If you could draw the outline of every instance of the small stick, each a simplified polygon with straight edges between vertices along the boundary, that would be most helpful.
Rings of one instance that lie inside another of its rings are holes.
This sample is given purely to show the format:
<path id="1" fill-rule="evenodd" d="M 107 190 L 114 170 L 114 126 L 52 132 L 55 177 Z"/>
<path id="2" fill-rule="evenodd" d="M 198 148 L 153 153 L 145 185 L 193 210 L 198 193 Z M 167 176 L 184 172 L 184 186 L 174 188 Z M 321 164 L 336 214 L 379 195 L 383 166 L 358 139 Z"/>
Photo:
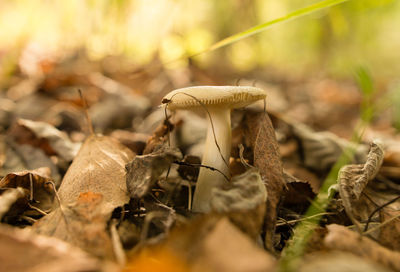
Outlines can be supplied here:
<path id="1" fill-rule="evenodd" d="M 88 112 L 88 105 L 86 99 L 85 99 L 81 90 L 82 89 L 78 89 L 79 94 L 84 106 L 84 110 L 86 118 L 86 122 L 87 120 L 90 135 L 95 135 L 92 122 L 90 116 Z"/>
<path id="2" fill-rule="evenodd" d="M 210 170 L 219 172 L 222 176 L 223 175 L 226 180 L 229 181 L 229 178 L 221 171 L 220 170 L 210 166 L 199 164 L 191 164 L 186 162 L 180 161 L 175 160 L 173 163 L 184 166 L 188 166 L 198 168 L 203 167 Z"/>
<path id="3" fill-rule="evenodd" d="M 59 205 L 60 211 L 64 220 L 65 223 L 68 231 L 69 231 L 69 228 L 68 221 L 62 207 L 61 200 L 56 189 L 55 185 L 53 181 L 48 181 L 44 184 L 51 184 L 55 194 L 57 200 Z"/>
<path id="4" fill-rule="evenodd" d="M 43 215 L 46 215 L 49 214 L 39 208 L 34 206 L 29 203 L 28 204 L 29 208 L 38 212 Z"/>
<path id="5" fill-rule="evenodd" d="M 373 216 L 379 211 L 385 207 L 395 202 L 399 199 L 400 199 L 400 196 L 398 196 L 393 199 L 387 202 L 381 206 L 377 207 L 370 215 L 367 220 L 366 224 L 364 228 L 364 235 L 367 232 L 368 228 Z"/>
<path id="6" fill-rule="evenodd" d="M 30 197 L 29 201 L 32 202 L 34 198 L 34 191 L 33 193 L 34 189 L 32 177 L 32 173 L 27 174 L 29 175 L 30 185 Z"/>
<path id="7" fill-rule="evenodd" d="M 114 218 L 111 222 L 110 230 L 113 247 L 115 256 L 117 261 L 120 266 L 124 266 L 126 263 L 126 256 L 124 251 L 123 248 L 117 228 L 117 220 L 115 219 Z"/>

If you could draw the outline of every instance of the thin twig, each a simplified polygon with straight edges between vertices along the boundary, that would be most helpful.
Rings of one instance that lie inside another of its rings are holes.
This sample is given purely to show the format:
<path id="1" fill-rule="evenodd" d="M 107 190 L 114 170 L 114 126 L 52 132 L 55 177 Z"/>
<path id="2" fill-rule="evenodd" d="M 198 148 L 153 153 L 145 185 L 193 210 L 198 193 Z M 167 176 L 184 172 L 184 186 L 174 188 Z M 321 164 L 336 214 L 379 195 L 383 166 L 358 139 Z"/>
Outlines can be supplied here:
<path id="1" fill-rule="evenodd" d="M 377 207 L 369 216 L 367 220 L 366 224 L 364 228 L 364 235 L 367 232 L 368 228 L 373 216 L 379 211 L 385 207 L 395 202 L 399 199 L 400 199 L 400 196 L 398 196 L 393 199 L 387 202 L 381 206 Z"/>
<path id="2" fill-rule="evenodd" d="M 28 204 L 29 208 L 36 211 L 45 216 L 45 215 L 49 214 L 39 208 L 34 206 L 29 203 Z"/>
<path id="3" fill-rule="evenodd" d="M 28 172 L 30 173 L 27 175 L 29 175 L 30 187 L 30 197 L 29 201 L 32 202 L 34 198 L 34 191 L 33 193 L 34 189 L 32 177 L 32 173 Z"/>
<path id="4" fill-rule="evenodd" d="M 126 263 L 126 257 L 120 238 L 119 233 L 118 235 L 117 224 L 118 224 L 116 219 L 114 219 L 111 221 L 110 228 L 111 238 L 115 256 L 118 263 L 122 268 Z"/>
<path id="5" fill-rule="evenodd" d="M 367 231 L 363 233 L 363 235 L 367 235 L 375 231 L 388 224 L 396 219 L 400 218 L 400 214 L 398 215 L 397 215 L 383 222 L 376 227 L 372 228 Z"/>
<path id="6" fill-rule="evenodd" d="M 86 99 L 84 97 L 82 92 L 81 89 L 78 89 L 79 94 L 84 106 L 84 110 L 86 118 L 86 122 L 87 120 L 90 135 L 95 135 L 92 122 L 90 116 L 88 112 L 88 107 L 89 109 Z"/>
<path id="7" fill-rule="evenodd" d="M 276 226 L 280 226 L 292 224 L 307 220 L 316 217 L 326 215 L 333 215 L 337 213 L 329 212 L 323 212 L 325 213 L 321 213 L 310 216 L 292 220 L 286 220 L 282 218 L 279 219 L 284 221 L 286 222 L 281 223 L 277 223 Z"/>
<path id="8" fill-rule="evenodd" d="M 61 200 L 56 189 L 56 187 L 53 181 L 48 181 L 44 184 L 51 184 L 55 194 L 57 200 L 59 205 L 60 211 L 64 220 L 64 221 L 66 225 L 67 230 L 69 231 L 69 227 L 67 218 L 63 210 Z"/>
<path id="9" fill-rule="evenodd" d="M 235 82 L 235 86 L 240 86 L 240 81 L 243 79 L 241 78 L 237 78 Z"/>
<path id="10" fill-rule="evenodd" d="M 186 162 L 174 160 L 173 163 L 184 166 L 188 166 L 198 168 L 202 167 L 210 170 L 219 172 L 222 176 L 223 175 L 226 180 L 229 181 L 229 178 L 221 171 L 220 170 L 210 166 L 199 164 L 191 164 Z"/>

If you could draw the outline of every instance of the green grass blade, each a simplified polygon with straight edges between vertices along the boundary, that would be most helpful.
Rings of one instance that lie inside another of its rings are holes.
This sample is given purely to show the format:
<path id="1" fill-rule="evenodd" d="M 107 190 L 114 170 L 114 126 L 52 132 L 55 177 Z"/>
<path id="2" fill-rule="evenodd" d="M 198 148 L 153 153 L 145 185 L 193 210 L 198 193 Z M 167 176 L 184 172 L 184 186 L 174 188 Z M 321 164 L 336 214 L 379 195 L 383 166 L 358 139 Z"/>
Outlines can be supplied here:
<path id="1" fill-rule="evenodd" d="M 325 0 L 320 2 L 319 2 L 292 12 L 282 17 L 266 22 L 250 28 L 242 32 L 235 34 L 224 39 L 214 44 L 204 51 L 200 53 L 196 54 L 197 55 L 203 53 L 212 51 L 233 43 L 245 38 L 256 34 L 266 30 L 272 26 L 282 23 L 290 21 L 312 13 L 318 11 L 328 8 L 332 6 L 340 4 L 349 0 Z"/>

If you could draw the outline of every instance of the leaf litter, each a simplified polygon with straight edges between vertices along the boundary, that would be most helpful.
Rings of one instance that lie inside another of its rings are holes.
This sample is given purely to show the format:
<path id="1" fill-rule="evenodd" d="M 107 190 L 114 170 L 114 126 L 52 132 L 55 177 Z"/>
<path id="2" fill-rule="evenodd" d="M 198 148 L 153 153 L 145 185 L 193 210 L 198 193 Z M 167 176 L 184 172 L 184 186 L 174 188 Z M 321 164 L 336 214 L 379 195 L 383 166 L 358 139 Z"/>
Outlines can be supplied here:
<path id="1" fill-rule="evenodd" d="M 344 127 L 350 127 L 357 116 L 348 116 L 358 99 L 348 104 L 346 98 L 323 94 L 327 86 L 342 95 L 355 88 L 328 80 L 319 82 L 285 81 L 270 81 L 267 77 L 260 84 L 274 89 L 275 96 L 280 97 L 283 106 L 270 105 L 279 113 L 256 106 L 232 113 L 233 135 L 232 155 L 229 162 L 233 176 L 226 185 L 213 191 L 212 213 L 195 215 L 190 208 L 199 167 L 211 167 L 198 164 L 202 149 L 200 144 L 202 125 L 187 115 L 177 118 L 166 118 L 164 113 L 157 114 L 156 122 L 151 121 L 162 96 L 179 84 L 218 85 L 220 79 L 227 83 L 236 81 L 223 75 L 210 75 L 191 66 L 182 74 L 157 71 L 162 78 L 153 79 L 149 71 L 134 79 L 120 80 L 128 74 L 119 75 L 104 66 L 87 62 L 87 71 L 76 73 L 74 60 L 69 64 L 58 64 L 25 92 L 22 87 L 9 89 L 2 112 L 11 119 L 1 122 L 0 154 L 1 176 L 0 197 L 1 209 L 0 248 L 1 264 L 8 268 L 53 271 L 155 271 L 277 271 L 281 250 L 286 246 L 295 225 L 304 220 L 304 212 L 320 189 L 323 180 L 342 152 L 352 146 L 355 150 L 354 160 L 343 169 L 338 180 L 339 192 L 335 194 L 309 244 L 299 271 L 311 271 L 317 267 L 345 267 L 344 262 L 363 270 L 399 271 L 398 260 L 400 220 L 398 196 L 400 190 L 399 153 L 394 144 L 388 146 L 385 151 L 373 143 L 368 154 L 368 140 L 357 146 L 340 136 L 346 135 Z M 83 104 L 76 94 L 77 88 L 82 88 L 89 100 L 89 109 L 97 129 L 110 136 L 90 134 L 84 142 L 79 111 Z M 339 115 L 345 118 L 340 126 L 328 131 Z M 313 118 L 312 109 L 318 109 L 324 117 Z M 298 93 L 302 86 L 306 90 L 312 85 L 313 92 Z M 334 106 L 347 104 L 346 113 Z M 334 115 L 333 110 L 339 114 L 331 120 L 322 120 Z M 22 250 L 19 236 L 26 238 Z M 12 249 L 1 246 L 13 243 Z M 192 82 L 195 77 L 206 81 Z M 150 96 L 143 94 L 152 89 Z"/>

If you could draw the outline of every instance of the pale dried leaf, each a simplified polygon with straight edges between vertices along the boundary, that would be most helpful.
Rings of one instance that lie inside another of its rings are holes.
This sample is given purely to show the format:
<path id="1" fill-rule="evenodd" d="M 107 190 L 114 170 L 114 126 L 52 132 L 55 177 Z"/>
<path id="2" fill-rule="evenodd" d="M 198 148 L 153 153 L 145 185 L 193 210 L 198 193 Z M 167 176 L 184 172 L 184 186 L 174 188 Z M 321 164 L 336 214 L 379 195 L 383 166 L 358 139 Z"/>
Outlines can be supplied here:
<path id="1" fill-rule="evenodd" d="M 267 191 L 265 185 L 262 181 L 258 169 L 254 168 L 251 168 L 244 173 L 233 177 L 227 188 L 214 188 L 212 192 L 211 204 L 212 210 L 225 215 L 241 230 L 254 239 L 259 238 L 265 214 L 267 197 Z"/>
<path id="2" fill-rule="evenodd" d="M 73 143 L 69 138 L 66 133 L 59 130 L 47 123 L 38 121 L 34 121 L 25 119 L 19 119 L 17 122 L 18 125 L 25 127 L 34 133 L 35 136 L 39 139 L 43 139 L 47 140 L 52 149 L 61 157 L 67 161 L 72 161 L 78 152 L 81 145 L 80 143 Z"/>
<path id="3" fill-rule="evenodd" d="M 242 233 L 225 218 L 218 221 L 214 228 L 208 233 L 201 242 L 201 249 L 198 253 L 192 264 L 192 271 L 207 271 L 214 272 L 226 271 L 235 272 L 244 271 L 248 272 L 275 271 L 276 267 L 276 262 L 274 258 L 265 251 L 257 246 L 254 241 L 251 240 Z"/>
<path id="4" fill-rule="evenodd" d="M 133 153 L 127 148 L 114 139 L 106 136 L 98 136 L 92 135 L 83 144 L 80 150 L 64 177 L 61 185 L 58 191 L 61 200 L 63 204 L 74 203 L 82 192 L 91 192 L 103 194 L 104 199 L 104 203 L 108 203 L 107 208 L 110 212 L 115 208 L 123 205 L 129 201 L 129 195 L 126 186 L 126 179 L 125 165 L 133 158 Z"/>
<path id="5" fill-rule="evenodd" d="M 61 239 L 86 251 L 100 258 L 114 259 L 114 256 L 111 239 L 107 230 L 107 226 L 110 216 L 109 212 L 111 204 L 105 203 L 102 195 L 96 193 L 89 192 L 85 193 L 81 193 L 76 202 L 67 205 L 63 205 L 39 220 L 33 225 L 33 229 L 36 233 L 54 237 Z"/>
<path id="6" fill-rule="evenodd" d="M 275 271 L 276 265 L 276 260 L 270 255 L 256 244 L 256 241 L 249 238 L 239 230 L 224 216 L 209 213 L 209 214 L 200 216 L 184 225 L 179 226 L 172 230 L 165 242 L 160 245 L 159 249 L 168 252 L 173 252 L 176 257 L 183 263 L 187 264 L 191 271 Z"/>
<path id="7" fill-rule="evenodd" d="M 356 224 L 358 225 L 357 219 L 354 216 L 354 211 L 353 207 L 360 198 L 362 192 L 363 192 L 369 181 L 373 179 L 377 174 L 382 163 L 384 152 L 382 147 L 378 143 L 375 142 L 371 144 L 370 153 L 369 151 L 365 164 L 351 165 L 347 165 L 341 168 L 338 175 L 339 193 L 343 203 L 343 205 L 349 218 Z"/>
<path id="8" fill-rule="evenodd" d="M 162 173 L 168 169 L 172 163 L 174 161 L 181 158 L 182 156 L 181 152 L 176 148 L 172 148 L 164 146 L 156 151 L 152 152 L 152 153 L 140 156 L 136 156 L 133 161 L 126 165 L 127 173 L 126 180 L 126 184 L 129 193 L 132 198 L 141 198 L 148 193 L 148 192 L 155 183 Z"/>
<path id="9" fill-rule="evenodd" d="M 367 152 L 367 147 L 363 145 L 356 145 L 329 132 L 315 132 L 310 128 L 303 124 L 291 123 L 293 130 L 293 132 L 300 142 L 304 159 L 304 164 L 305 166 L 320 172 L 327 172 L 335 164 L 344 151 L 350 148 L 355 150 L 354 157 L 354 163 L 361 163 L 365 160 Z"/>
<path id="10" fill-rule="evenodd" d="M 379 238 L 379 242 L 383 245 L 393 250 L 400 251 L 400 209 L 394 210 L 390 209 L 389 207 L 385 207 L 380 213 L 380 217 L 382 223 L 393 218 L 398 217 L 395 220 L 385 225 L 380 228 Z"/>
<path id="11" fill-rule="evenodd" d="M 345 272 L 390 272 L 390 270 L 367 259 L 362 258 L 350 253 L 345 253 L 337 251 L 333 251 L 331 252 L 317 252 L 305 257 L 300 267 L 299 272 L 336 272 L 340 271 Z"/>
<path id="12" fill-rule="evenodd" d="M 0 188 L 17 188 L 19 187 L 25 189 L 27 193 L 27 198 L 23 205 L 17 209 L 12 212 L 15 214 L 24 213 L 24 215 L 32 216 L 33 215 L 39 215 L 38 211 L 30 209 L 28 205 L 28 200 L 30 201 L 30 205 L 35 207 L 43 211 L 50 211 L 53 205 L 54 197 L 54 188 L 47 182 L 52 181 L 50 174 L 50 168 L 44 167 L 33 170 L 17 172 L 7 174 L 4 178 L 0 180 Z"/>
<path id="13" fill-rule="evenodd" d="M 222 213 L 224 212 L 241 211 L 248 211 L 256 208 L 260 205 L 265 203 L 267 199 L 267 191 L 257 168 L 252 168 L 240 175 L 234 176 L 229 184 L 229 188 L 214 188 L 212 191 L 211 206 L 214 211 Z"/>
<path id="14" fill-rule="evenodd" d="M 38 272 L 46 271 L 51 272 L 67 272 L 90 271 L 103 271 L 114 272 L 118 271 L 117 267 L 111 264 L 105 265 L 80 249 L 58 239 L 37 235 L 26 229 L 11 228 L 2 224 L 0 227 L 0 271 L 6 271 L 21 272 L 25 271 Z"/>
<path id="15" fill-rule="evenodd" d="M 15 142 L 12 139 L 8 138 L 5 141 L 6 146 L 5 155 L 6 159 L 3 166 L 0 169 L 0 176 L 6 176 L 8 173 L 35 169 L 46 167 L 50 168 L 52 177 L 57 186 L 61 178 L 57 167 L 51 159 L 46 155 L 42 149 L 30 145 L 24 144 L 20 145 Z"/>
<path id="16" fill-rule="evenodd" d="M 361 257 L 377 263 L 382 265 L 395 271 L 400 271 L 400 253 L 398 252 L 392 251 L 380 245 L 374 241 L 366 237 L 362 237 L 357 233 L 346 228 L 346 227 L 334 224 L 332 224 L 327 226 L 328 232 L 324 239 L 324 244 L 328 249 L 341 251 L 344 252 L 349 252 Z"/>

